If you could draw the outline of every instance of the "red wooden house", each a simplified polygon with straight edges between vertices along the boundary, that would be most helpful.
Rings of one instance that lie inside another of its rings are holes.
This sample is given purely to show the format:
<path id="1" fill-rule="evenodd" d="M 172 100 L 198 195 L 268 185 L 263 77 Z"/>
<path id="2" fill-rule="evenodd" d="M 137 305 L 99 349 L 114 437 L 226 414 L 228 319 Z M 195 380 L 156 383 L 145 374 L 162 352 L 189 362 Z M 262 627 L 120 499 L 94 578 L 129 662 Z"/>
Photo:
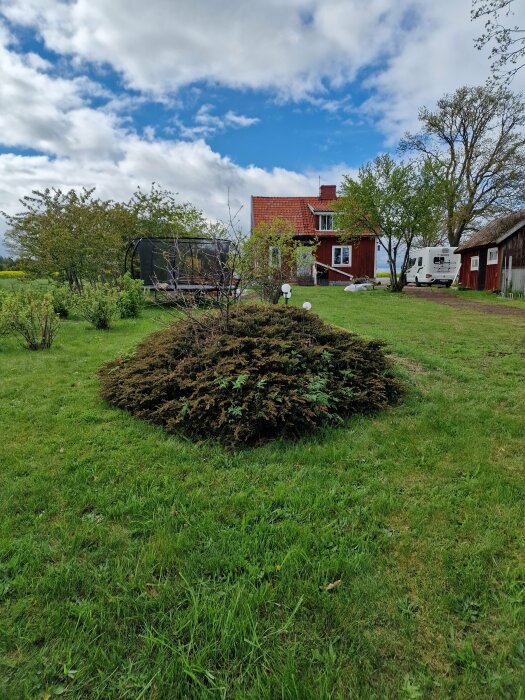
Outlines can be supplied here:
<path id="1" fill-rule="evenodd" d="M 334 227 L 333 203 L 337 198 L 336 185 L 321 185 L 318 197 L 268 197 L 252 196 L 252 229 L 262 222 L 269 222 L 273 219 L 280 218 L 290 221 L 295 228 L 297 237 L 307 249 L 315 246 L 315 264 L 307 269 L 297 269 L 297 282 L 305 284 L 348 284 L 352 278 L 375 278 L 376 266 L 376 244 L 374 236 L 367 236 L 351 244 L 341 243 L 338 232 Z"/>
<path id="2" fill-rule="evenodd" d="M 461 265 L 459 273 L 459 282 L 464 286 L 471 289 L 495 291 L 500 290 L 505 292 L 514 291 L 520 291 L 525 292 L 525 208 L 494 220 L 474 234 L 470 239 L 459 245 L 455 252 L 461 255 Z"/>

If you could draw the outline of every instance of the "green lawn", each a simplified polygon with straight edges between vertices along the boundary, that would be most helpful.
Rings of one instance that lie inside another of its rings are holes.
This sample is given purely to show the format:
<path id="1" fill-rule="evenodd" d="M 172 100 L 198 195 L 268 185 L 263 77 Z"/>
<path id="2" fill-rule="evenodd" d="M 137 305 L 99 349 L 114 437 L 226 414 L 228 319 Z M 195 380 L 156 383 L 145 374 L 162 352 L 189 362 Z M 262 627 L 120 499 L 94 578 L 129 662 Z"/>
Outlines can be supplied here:
<path id="1" fill-rule="evenodd" d="M 524 445 L 525 318 L 485 315 L 379 291 L 350 295 L 337 288 L 295 288 L 292 302 L 312 301 L 314 311 L 335 324 L 387 342 L 409 389 L 405 403 L 374 418 L 362 418 L 294 444 L 275 444 L 235 453 L 174 437 L 103 404 L 98 395 L 97 368 L 167 320 L 159 310 L 149 309 L 139 321 L 122 321 L 110 332 L 91 331 L 83 321 L 65 321 L 52 351 L 37 353 L 21 350 L 13 339 L 0 338 L 0 406 L 2 411 L 0 455 L 0 698 L 170 699 L 175 698 L 309 699 L 340 698 L 525 698 L 525 486 Z M 342 583 L 331 592 L 325 587 L 338 579 Z"/>

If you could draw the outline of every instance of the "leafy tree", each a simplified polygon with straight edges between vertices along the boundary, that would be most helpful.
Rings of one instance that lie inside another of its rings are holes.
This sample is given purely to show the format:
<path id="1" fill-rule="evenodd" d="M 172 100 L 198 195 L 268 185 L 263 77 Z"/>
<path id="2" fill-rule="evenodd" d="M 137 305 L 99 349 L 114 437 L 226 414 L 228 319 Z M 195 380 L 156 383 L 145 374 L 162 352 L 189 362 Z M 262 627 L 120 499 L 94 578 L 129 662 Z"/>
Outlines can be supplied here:
<path id="1" fill-rule="evenodd" d="M 281 287 L 283 283 L 288 282 L 293 274 L 293 266 L 301 243 L 295 239 L 295 229 L 289 221 L 281 218 L 275 218 L 268 222 L 262 222 L 254 228 L 248 240 L 244 243 L 241 262 L 241 274 L 244 279 L 250 279 L 259 290 L 262 299 L 277 304 L 281 295 Z"/>
<path id="2" fill-rule="evenodd" d="M 525 104 L 522 97 L 503 87 L 486 86 L 482 87 L 460 87 L 453 95 L 446 95 L 438 101 L 436 110 L 422 108 L 418 115 L 423 128 L 418 134 L 407 134 L 400 145 L 401 151 L 414 151 L 420 153 L 432 171 L 443 212 L 443 223 L 450 245 L 457 246 L 465 232 L 476 228 L 480 221 L 489 216 L 519 206 L 523 196 L 523 174 L 525 166 Z"/>
<path id="3" fill-rule="evenodd" d="M 475 40 L 475 45 L 480 51 L 487 45 L 491 45 L 492 70 L 493 76 L 497 79 L 503 78 L 508 81 L 525 65 L 525 29 L 519 27 L 511 22 L 510 17 L 513 13 L 511 6 L 515 0 L 473 0 L 471 16 L 473 20 L 485 19 L 484 32 Z"/>
<path id="4" fill-rule="evenodd" d="M 215 231 L 217 226 L 208 222 L 202 212 L 189 203 L 179 203 L 176 194 L 163 188 L 154 181 L 149 192 L 144 191 L 139 186 L 126 206 L 135 221 L 135 236 L 140 237 L 209 237 L 211 231 Z"/>
<path id="5" fill-rule="evenodd" d="M 422 167 L 415 163 L 396 163 L 389 154 L 379 156 L 372 162 L 360 168 L 357 178 L 345 176 L 340 189 L 341 195 L 334 205 L 341 241 L 346 242 L 358 241 L 364 236 L 373 234 L 388 256 L 392 291 L 401 291 L 404 286 L 410 248 L 414 240 L 433 228 L 438 217 L 438 204 L 431 172 L 427 166 Z"/>
<path id="6" fill-rule="evenodd" d="M 120 275 L 126 238 L 133 229 L 133 220 L 129 212 L 123 205 L 94 198 L 94 188 L 82 188 L 79 192 L 72 189 L 66 192 L 59 189 L 36 191 L 20 200 L 23 210 L 13 215 L 4 214 L 8 224 L 8 229 L 5 236 L 8 247 L 19 256 L 22 269 L 44 276 L 60 275 L 75 290 L 81 292 L 85 281 L 94 281 L 100 277 L 111 278 Z"/>
<path id="7" fill-rule="evenodd" d="M 0 256 L 0 271 L 9 271 L 17 269 L 17 262 L 13 258 L 9 257 Z"/>

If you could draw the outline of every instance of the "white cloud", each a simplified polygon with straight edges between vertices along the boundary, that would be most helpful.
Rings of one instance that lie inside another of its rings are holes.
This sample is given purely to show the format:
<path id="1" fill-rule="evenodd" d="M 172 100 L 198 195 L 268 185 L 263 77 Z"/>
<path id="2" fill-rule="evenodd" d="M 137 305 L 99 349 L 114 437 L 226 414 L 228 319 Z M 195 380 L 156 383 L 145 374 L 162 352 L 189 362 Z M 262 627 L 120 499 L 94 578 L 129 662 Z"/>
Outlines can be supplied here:
<path id="1" fill-rule="evenodd" d="M 484 83 L 489 75 L 488 51 L 479 53 L 474 47 L 474 39 L 482 32 L 483 24 L 479 22 L 473 23 L 470 18 L 471 1 L 443 0 L 436 2 L 419 1 L 415 4 L 416 20 L 408 38 L 388 60 L 386 66 L 378 70 L 368 80 L 366 84 L 374 93 L 364 106 L 364 112 L 379 119 L 378 126 L 387 137 L 389 143 L 394 143 L 408 129 L 417 129 L 418 109 L 424 105 L 431 107 L 439 97 L 464 85 L 479 85 Z M 521 26 L 525 26 L 525 3 L 516 3 L 516 16 L 512 19 Z M 516 90 L 525 89 L 525 69 L 514 80 L 512 88 Z"/>
<path id="2" fill-rule="evenodd" d="M 213 106 L 209 104 L 204 104 L 198 110 L 194 118 L 195 126 L 188 126 L 179 120 L 175 120 L 182 138 L 194 139 L 207 138 L 218 132 L 224 131 L 227 127 L 236 128 L 245 128 L 253 125 L 259 122 L 259 118 L 237 114 L 230 110 L 222 117 L 212 113 L 213 111 Z"/>
<path id="3" fill-rule="evenodd" d="M 121 135 L 118 118 L 114 115 L 86 107 L 86 95 L 100 94 L 100 87 L 83 78 L 67 79 L 52 77 L 46 72 L 50 65 L 45 61 L 41 61 L 33 54 L 19 54 L 8 49 L 12 37 L 0 26 L 0 122 L 0 144 L 15 148 L 29 148 L 53 155 L 73 157 L 80 160 L 94 156 L 118 158 L 120 151 L 119 140 Z"/>
<path id="4" fill-rule="evenodd" d="M 46 156 L 23 156 L 12 154 L 0 154 L 0 210 L 14 212 L 17 208 L 17 200 L 36 188 L 57 187 L 68 189 L 72 187 L 95 186 L 100 197 L 127 200 L 138 185 L 148 188 L 151 182 L 155 181 L 179 194 L 181 201 L 189 201 L 203 210 L 206 216 L 212 219 L 226 221 L 228 214 L 228 196 L 233 212 L 241 208 L 240 223 L 246 232 L 250 228 L 250 195 L 315 195 L 318 189 L 318 173 L 300 173 L 280 168 L 267 170 L 254 166 L 242 167 L 215 152 L 203 141 L 148 141 L 129 135 L 122 142 L 123 157 L 116 162 L 108 160 L 98 161 L 94 159 L 81 164 L 69 158 L 50 158 Z M 321 174 L 323 183 L 340 183 L 342 173 L 349 171 L 345 165 L 333 167 Z"/>
<path id="5" fill-rule="evenodd" d="M 109 64 L 123 75 L 127 85 L 145 92 L 161 93 L 200 81 L 225 85 L 236 88 L 271 88 L 289 97 L 297 98 L 324 91 L 323 84 L 339 85 L 355 76 L 358 70 L 391 49 L 403 27 L 403 18 L 415 0 L 305 0 L 256 0 L 246 3 L 230 0 L 219 2 L 184 0 L 151 0 L 147 3 L 137 0 L 57 0 L 3 0 L 3 11 L 12 22 L 37 28 L 49 48 L 77 59 Z"/>
<path id="6" fill-rule="evenodd" d="M 238 114 L 230 110 L 225 114 L 224 120 L 226 124 L 230 124 L 236 127 L 243 128 L 251 126 L 256 124 L 261 120 L 256 117 L 248 117 L 244 115 Z"/>

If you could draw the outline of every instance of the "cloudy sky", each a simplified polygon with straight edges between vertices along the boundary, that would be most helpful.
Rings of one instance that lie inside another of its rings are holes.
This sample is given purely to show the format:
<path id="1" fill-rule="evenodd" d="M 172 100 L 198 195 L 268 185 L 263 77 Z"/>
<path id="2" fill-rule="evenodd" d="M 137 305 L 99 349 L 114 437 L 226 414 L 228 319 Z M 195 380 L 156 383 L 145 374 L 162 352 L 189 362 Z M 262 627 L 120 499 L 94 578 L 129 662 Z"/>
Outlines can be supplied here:
<path id="1" fill-rule="evenodd" d="M 402 132 L 416 127 L 418 106 L 432 105 L 440 95 L 463 84 L 482 84 L 490 73 L 487 56 L 475 50 L 472 42 L 482 26 L 470 22 L 470 0 L 249 0 L 148 0 L 0 0 L 0 210 L 16 211 L 18 198 L 35 188 L 96 186 L 101 197 L 127 199 L 137 186 L 156 181 L 202 209 L 210 218 L 226 219 L 228 192 L 234 208 L 242 207 L 242 222 L 248 225 L 250 195 L 288 195 L 315 194 L 319 183 L 333 184 L 381 151 L 392 150 Z M 525 25 L 525 3 L 521 3 L 515 22 Z M 525 86 L 524 70 L 513 85 L 517 90 Z"/>

